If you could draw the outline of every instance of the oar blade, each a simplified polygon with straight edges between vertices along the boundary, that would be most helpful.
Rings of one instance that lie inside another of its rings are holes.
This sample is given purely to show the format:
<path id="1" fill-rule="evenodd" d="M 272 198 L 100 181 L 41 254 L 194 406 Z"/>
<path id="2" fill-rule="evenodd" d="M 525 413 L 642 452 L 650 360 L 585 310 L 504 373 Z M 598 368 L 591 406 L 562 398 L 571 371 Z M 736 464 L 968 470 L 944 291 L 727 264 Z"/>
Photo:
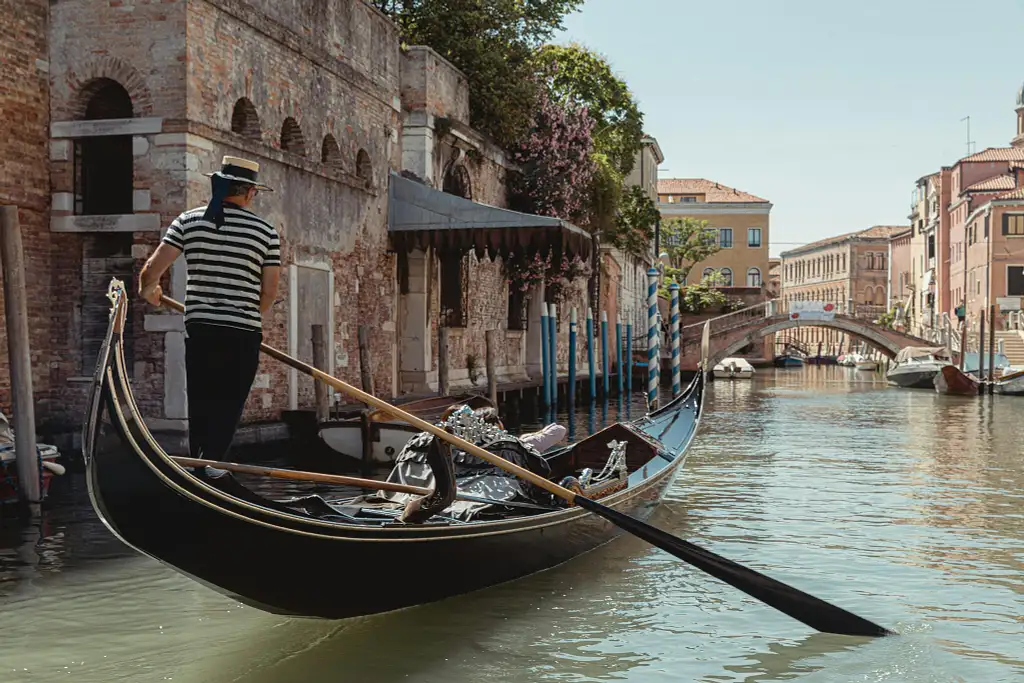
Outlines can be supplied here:
<path id="1" fill-rule="evenodd" d="M 844 635 L 873 637 L 895 635 L 891 631 L 848 611 L 693 544 L 587 498 L 578 495 L 574 500 L 578 505 L 607 519 L 626 531 L 765 603 L 812 628 L 823 632 Z"/>

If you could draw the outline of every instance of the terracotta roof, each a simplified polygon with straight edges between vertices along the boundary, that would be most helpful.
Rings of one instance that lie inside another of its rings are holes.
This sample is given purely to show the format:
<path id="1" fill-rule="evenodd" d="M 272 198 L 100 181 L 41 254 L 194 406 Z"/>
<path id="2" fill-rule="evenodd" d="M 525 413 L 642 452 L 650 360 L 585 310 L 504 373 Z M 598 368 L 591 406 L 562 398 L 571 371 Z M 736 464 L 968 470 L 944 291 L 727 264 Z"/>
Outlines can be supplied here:
<path id="1" fill-rule="evenodd" d="M 783 252 L 783 256 L 813 250 L 847 241 L 855 238 L 866 239 L 888 239 L 905 231 L 909 231 L 911 226 L 874 226 L 864 230 L 851 232 L 820 240 Z"/>
<path id="2" fill-rule="evenodd" d="M 964 191 L 987 191 L 989 192 L 1011 190 L 1015 188 L 1015 179 L 1013 175 L 999 175 L 977 183 L 966 188 Z"/>
<path id="3" fill-rule="evenodd" d="M 678 177 L 673 179 L 659 179 L 658 184 L 658 194 L 705 194 L 705 201 L 709 203 L 766 203 L 770 201 L 713 181 L 700 178 L 683 179 Z"/>
<path id="4" fill-rule="evenodd" d="M 1024 161 L 1024 148 L 1014 148 L 989 148 L 959 160 L 962 162 L 981 162 L 1004 161 Z"/>
<path id="5" fill-rule="evenodd" d="M 1024 187 L 1022 187 L 1006 193 L 999 195 L 994 199 L 998 200 L 1024 200 Z"/>

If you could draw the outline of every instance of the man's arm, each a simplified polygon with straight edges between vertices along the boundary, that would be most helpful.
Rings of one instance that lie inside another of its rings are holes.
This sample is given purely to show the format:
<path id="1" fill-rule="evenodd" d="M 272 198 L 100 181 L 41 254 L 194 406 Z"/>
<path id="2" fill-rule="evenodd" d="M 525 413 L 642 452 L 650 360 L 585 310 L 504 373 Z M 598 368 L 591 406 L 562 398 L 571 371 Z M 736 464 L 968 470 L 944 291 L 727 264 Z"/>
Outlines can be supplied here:
<path id="1" fill-rule="evenodd" d="M 280 249 L 280 238 L 275 230 L 263 263 L 260 303 L 261 316 L 266 314 L 276 299 L 281 268 Z"/>
<path id="2" fill-rule="evenodd" d="M 264 266 L 262 273 L 261 291 L 260 300 L 260 309 L 261 315 L 265 315 L 271 307 L 276 299 L 281 268 L 278 266 Z"/>
<path id="3" fill-rule="evenodd" d="M 159 306 L 159 297 L 162 293 L 159 283 L 162 277 L 181 253 L 180 249 L 167 242 L 162 242 L 147 261 L 141 270 L 139 281 L 139 293 L 151 303 Z"/>

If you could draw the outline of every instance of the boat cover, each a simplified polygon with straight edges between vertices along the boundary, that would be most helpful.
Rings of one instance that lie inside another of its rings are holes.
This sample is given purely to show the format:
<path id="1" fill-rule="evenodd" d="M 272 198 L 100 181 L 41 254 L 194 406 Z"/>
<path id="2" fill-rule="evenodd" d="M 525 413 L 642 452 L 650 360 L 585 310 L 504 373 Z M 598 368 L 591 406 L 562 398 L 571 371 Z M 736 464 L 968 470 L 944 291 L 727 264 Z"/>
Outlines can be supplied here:
<path id="1" fill-rule="evenodd" d="M 945 347 L 907 347 L 900 350 L 895 359 L 895 363 L 902 363 L 911 360 L 922 360 L 932 356 L 936 358 L 948 358 L 947 352 Z"/>

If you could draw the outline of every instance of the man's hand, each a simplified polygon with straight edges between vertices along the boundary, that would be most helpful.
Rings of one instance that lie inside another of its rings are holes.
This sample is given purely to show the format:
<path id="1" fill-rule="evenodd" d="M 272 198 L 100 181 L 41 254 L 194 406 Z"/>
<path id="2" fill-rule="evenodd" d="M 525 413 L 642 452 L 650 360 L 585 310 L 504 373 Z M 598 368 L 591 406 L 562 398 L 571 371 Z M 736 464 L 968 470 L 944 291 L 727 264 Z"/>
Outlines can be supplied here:
<path id="1" fill-rule="evenodd" d="M 140 294 L 147 302 L 156 307 L 160 307 L 162 294 L 163 294 L 161 285 L 158 283 L 140 291 Z"/>

